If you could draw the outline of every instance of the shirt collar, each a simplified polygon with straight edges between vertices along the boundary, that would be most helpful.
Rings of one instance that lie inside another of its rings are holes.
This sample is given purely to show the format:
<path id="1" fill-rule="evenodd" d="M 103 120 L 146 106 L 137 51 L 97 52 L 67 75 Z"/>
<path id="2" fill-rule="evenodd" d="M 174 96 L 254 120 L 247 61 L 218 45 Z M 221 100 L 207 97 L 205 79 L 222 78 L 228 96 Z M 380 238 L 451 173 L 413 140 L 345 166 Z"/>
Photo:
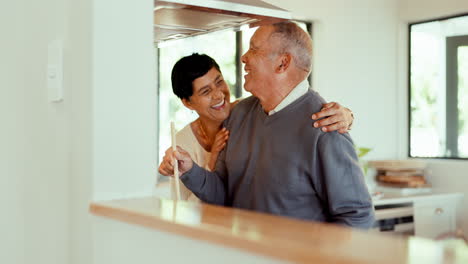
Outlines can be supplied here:
<path id="1" fill-rule="evenodd" d="M 306 94 L 309 88 L 309 84 L 307 79 L 305 79 L 294 88 L 291 91 L 274 109 L 268 112 L 268 115 L 272 115 L 278 112 L 290 104 L 303 95 Z"/>

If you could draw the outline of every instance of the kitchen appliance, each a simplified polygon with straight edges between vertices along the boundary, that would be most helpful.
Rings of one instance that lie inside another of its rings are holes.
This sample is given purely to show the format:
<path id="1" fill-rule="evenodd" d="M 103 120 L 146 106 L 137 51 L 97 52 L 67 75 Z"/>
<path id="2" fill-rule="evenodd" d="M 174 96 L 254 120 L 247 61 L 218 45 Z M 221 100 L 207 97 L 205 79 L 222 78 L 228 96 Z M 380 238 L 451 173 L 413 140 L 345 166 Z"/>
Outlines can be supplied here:
<path id="1" fill-rule="evenodd" d="M 413 207 L 411 203 L 405 204 L 401 204 L 383 205 L 375 206 L 375 216 L 376 220 L 373 229 L 375 231 L 407 236 L 415 234 L 414 225 L 414 212 Z"/>
<path id="2" fill-rule="evenodd" d="M 291 14 L 290 12 L 259 0 L 167 0 L 163 1 L 155 0 L 154 19 L 154 28 L 155 42 L 157 43 L 184 38 L 226 29 L 239 29 L 244 26 L 247 27 L 254 27 L 262 24 L 273 23 L 291 19 Z"/>

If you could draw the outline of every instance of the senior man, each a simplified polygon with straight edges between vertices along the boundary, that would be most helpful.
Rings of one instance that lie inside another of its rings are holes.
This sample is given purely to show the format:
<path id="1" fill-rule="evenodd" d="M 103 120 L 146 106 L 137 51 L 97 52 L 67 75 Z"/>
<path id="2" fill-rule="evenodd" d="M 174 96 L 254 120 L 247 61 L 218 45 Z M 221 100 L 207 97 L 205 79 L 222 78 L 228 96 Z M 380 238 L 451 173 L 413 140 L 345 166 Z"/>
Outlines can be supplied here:
<path id="1" fill-rule="evenodd" d="M 251 39 L 249 50 L 241 57 L 245 67 L 245 90 L 251 92 L 253 96 L 243 100 L 233 109 L 231 115 L 225 122 L 225 126 L 230 132 L 230 137 L 225 148 L 219 156 L 214 172 L 209 172 L 194 163 L 187 152 L 180 148 L 174 153 L 169 148 L 158 171 L 165 176 L 173 174 L 172 161 L 174 157 L 178 160 L 181 179 L 185 186 L 204 202 L 252 210 L 302 219 L 335 223 L 360 228 L 370 228 L 374 221 L 373 206 L 362 175 L 350 135 L 334 132 L 324 133 L 320 129 L 312 127 L 308 121 L 307 113 L 318 112 L 325 100 L 310 88 L 306 79 L 310 71 L 312 49 L 311 38 L 293 22 L 283 22 L 277 24 L 259 27 Z"/>

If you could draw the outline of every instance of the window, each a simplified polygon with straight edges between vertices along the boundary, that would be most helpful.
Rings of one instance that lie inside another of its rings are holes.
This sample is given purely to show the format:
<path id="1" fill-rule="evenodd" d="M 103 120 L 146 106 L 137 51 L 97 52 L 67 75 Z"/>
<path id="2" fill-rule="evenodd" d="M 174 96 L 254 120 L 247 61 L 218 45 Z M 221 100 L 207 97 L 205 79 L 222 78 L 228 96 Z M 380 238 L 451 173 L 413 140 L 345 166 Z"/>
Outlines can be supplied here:
<path id="1" fill-rule="evenodd" d="M 409 77 L 409 101 L 410 105 L 409 122 L 409 157 L 449 158 L 468 158 L 468 15 L 463 15 L 418 23 L 410 24 L 409 29 L 410 38 L 409 52 L 410 56 Z"/>
<path id="2" fill-rule="evenodd" d="M 196 52 L 206 54 L 215 59 L 221 68 L 223 75 L 231 90 L 231 98 L 235 99 L 249 96 L 250 94 L 243 90 L 244 74 L 243 67 L 239 57 L 247 51 L 249 45 L 249 41 L 256 28 L 252 28 L 242 31 L 222 31 L 169 42 L 157 48 L 158 83 L 158 112 L 159 142 L 158 151 L 159 161 L 160 163 L 165 151 L 171 145 L 170 130 L 170 122 L 174 121 L 177 129 L 179 130 L 197 118 L 197 114 L 184 107 L 179 98 L 173 94 L 171 83 L 171 72 L 174 65 L 180 58 Z M 296 22 L 310 34 L 311 32 L 311 23 Z"/>

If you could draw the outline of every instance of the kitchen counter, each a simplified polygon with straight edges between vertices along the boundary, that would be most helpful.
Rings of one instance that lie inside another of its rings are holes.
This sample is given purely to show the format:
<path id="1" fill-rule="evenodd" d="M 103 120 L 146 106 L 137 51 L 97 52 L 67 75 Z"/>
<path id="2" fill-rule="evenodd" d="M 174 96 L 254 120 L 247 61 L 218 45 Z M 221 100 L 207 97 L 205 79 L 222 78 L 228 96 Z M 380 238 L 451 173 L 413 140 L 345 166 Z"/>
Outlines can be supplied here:
<path id="1" fill-rule="evenodd" d="M 217 206 L 183 201 L 175 202 L 171 200 L 151 197 L 91 203 L 90 212 L 96 216 L 108 218 L 132 224 L 208 242 L 249 252 L 288 262 L 303 263 L 450 263 L 466 263 L 468 255 L 468 248 L 464 247 L 447 248 L 440 244 L 432 241 L 413 237 L 408 239 L 383 235 L 322 223 L 303 221 L 248 211 Z"/>
<path id="2" fill-rule="evenodd" d="M 464 197 L 462 193 L 450 193 L 434 191 L 433 192 L 409 194 L 402 194 L 395 192 L 387 192 L 383 191 L 383 196 L 377 199 L 373 199 L 373 203 L 375 206 L 388 204 L 405 203 L 411 202 L 426 201 L 429 199 L 433 200 L 436 199 L 453 199 L 460 200 Z"/>

